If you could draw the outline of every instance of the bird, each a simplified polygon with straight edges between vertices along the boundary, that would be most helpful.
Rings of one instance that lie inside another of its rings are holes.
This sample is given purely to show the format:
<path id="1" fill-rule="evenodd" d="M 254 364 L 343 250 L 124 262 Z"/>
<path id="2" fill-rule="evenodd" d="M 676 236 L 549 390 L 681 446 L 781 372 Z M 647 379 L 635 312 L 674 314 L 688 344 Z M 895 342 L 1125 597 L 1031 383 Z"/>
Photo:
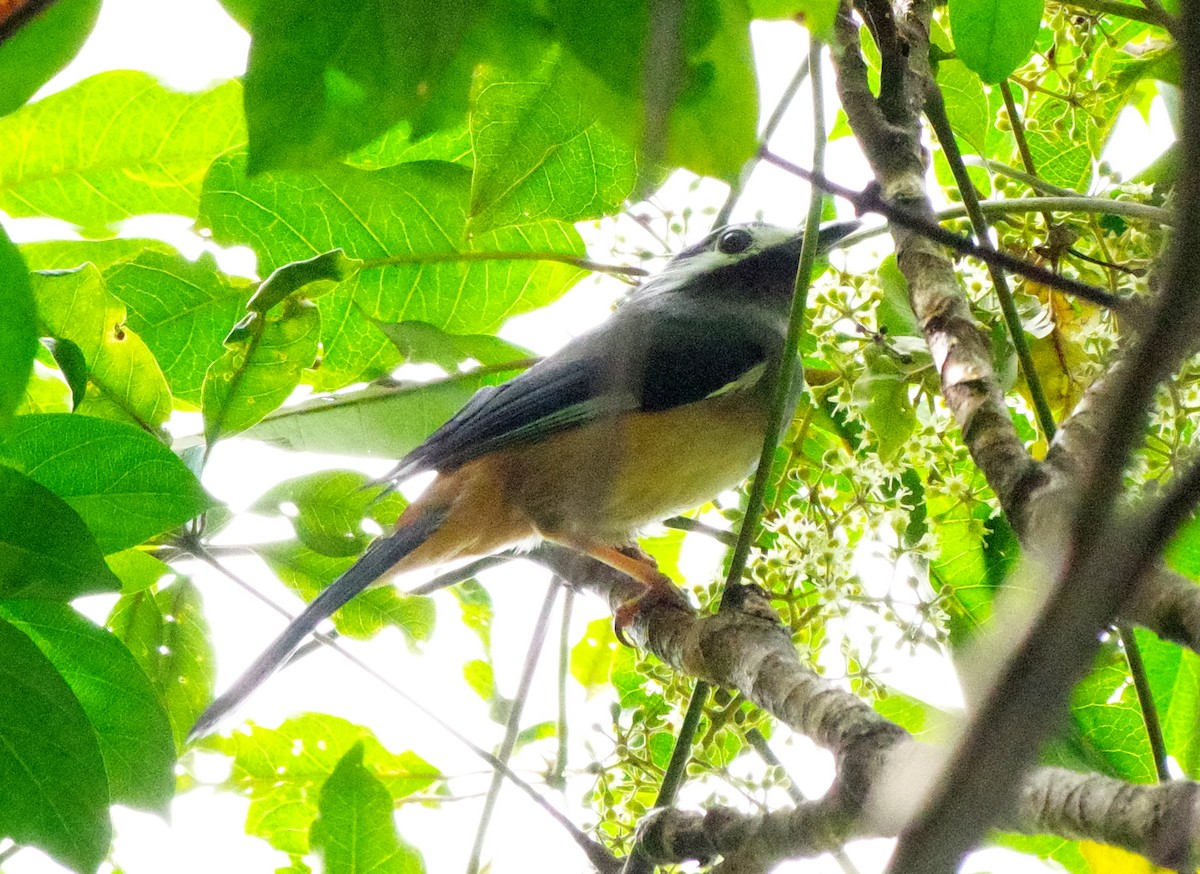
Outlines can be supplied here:
<path id="1" fill-rule="evenodd" d="M 546 540 L 580 551 L 639 581 L 649 594 L 675 584 L 651 562 L 620 551 L 642 528 L 703 504 L 746 479 L 759 458 L 771 408 L 774 372 L 782 360 L 803 233 L 762 222 L 723 226 L 677 254 L 658 273 L 638 286 L 610 317 L 508 382 L 483 388 L 378 483 L 389 489 L 416 474 L 436 470 L 434 481 L 402 513 L 393 532 L 374 541 L 355 564 L 314 599 L 223 694 L 200 715 L 191 732 L 193 739 L 208 733 L 286 661 L 317 626 L 366 587 L 399 573 L 489 555 L 512 547 Z M 859 226 L 855 221 L 820 227 L 817 248 L 820 254 Z M 798 399 L 802 376 L 798 367 L 791 394 L 792 409 Z"/>

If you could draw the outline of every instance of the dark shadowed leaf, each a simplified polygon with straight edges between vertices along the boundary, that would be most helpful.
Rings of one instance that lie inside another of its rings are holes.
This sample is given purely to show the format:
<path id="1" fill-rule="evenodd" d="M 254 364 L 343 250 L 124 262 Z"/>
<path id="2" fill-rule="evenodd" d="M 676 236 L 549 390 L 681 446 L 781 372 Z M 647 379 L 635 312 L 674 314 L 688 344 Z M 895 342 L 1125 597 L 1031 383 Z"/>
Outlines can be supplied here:
<path id="1" fill-rule="evenodd" d="M 128 650 L 112 633 L 92 624 L 67 605 L 51 602 L 27 601 L 0 601 L 0 616 L 27 635 L 60 673 L 81 705 L 96 734 L 108 777 L 110 801 L 164 813 L 175 789 L 175 747 L 167 715 L 154 688 Z"/>
<path id="2" fill-rule="evenodd" d="M 258 171 L 284 167 L 313 167 L 337 158 L 377 138 L 403 118 L 413 121 L 421 135 L 463 118 L 474 59 L 480 55 L 488 28 L 477 20 L 488 15 L 488 5 L 466 0 L 401 2 L 372 0 L 350 7 L 335 0 L 283 0 L 252 16 L 250 26 L 253 40 L 246 78 L 246 105 L 253 167 Z"/>
<path id="3" fill-rule="evenodd" d="M 7 423 L 23 397 L 29 380 L 37 345 L 37 327 L 34 301 L 27 268 L 16 248 L 10 241 L 4 229 L 0 226 L 0 312 L 4 313 L 0 321 L 0 427 Z"/>
<path id="4" fill-rule="evenodd" d="M 104 563 L 103 555 L 93 536 L 75 511 L 59 497 L 35 481 L 10 467 L 0 466 L 0 598 L 47 598 L 65 601 L 86 593 L 116 590 L 121 584 Z"/>
<path id="5" fill-rule="evenodd" d="M 89 417 L 57 414 L 21 416 L 0 442 L 0 461 L 17 468 L 61 497 L 81 516 L 106 554 L 127 548 L 181 525 L 213 504 L 194 475 L 168 448 L 136 427 Z"/>
<path id="6" fill-rule="evenodd" d="M 75 56 L 94 26 L 100 7 L 100 0 L 58 0 L 23 26 L 17 33 L 0 45 L 0 117 L 19 108 Z"/>
<path id="7" fill-rule="evenodd" d="M 80 874 L 93 874 L 108 851 L 111 838 L 108 782 L 99 745 L 84 710 L 57 669 L 22 631 L 0 618 L 0 685 L 5 689 L 0 698 L 0 813 L 4 834 L 18 843 L 42 848 L 55 859 Z"/>

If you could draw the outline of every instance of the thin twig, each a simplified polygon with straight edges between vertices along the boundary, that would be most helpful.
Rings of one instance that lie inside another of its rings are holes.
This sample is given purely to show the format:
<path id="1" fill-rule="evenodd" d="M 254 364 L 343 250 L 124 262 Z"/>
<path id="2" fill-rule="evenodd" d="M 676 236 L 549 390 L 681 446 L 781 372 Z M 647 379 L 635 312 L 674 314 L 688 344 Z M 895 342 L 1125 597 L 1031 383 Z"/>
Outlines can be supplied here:
<path id="1" fill-rule="evenodd" d="M 989 263 L 988 268 L 992 282 L 1009 334 L 1034 405 L 1034 410 L 1047 442 L 1052 439 L 1056 430 L 1056 425 L 1025 335 L 1025 331 L 1004 271 L 997 265 Z M 977 239 L 981 242 L 990 241 L 990 229 L 980 207 L 978 194 L 961 159 L 955 136 L 945 109 L 944 99 L 936 83 L 931 83 L 926 93 L 926 113 L 941 144 L 942 150 L 954 176 Z"/>
<path id="2" fill-rule="evenodd" d="M 565 790 L 565 773 L 567 766 L 569 751 L 568 747 L 569 727 L 567 708 L 567 684 L 570 662 L 570 629 L 575 593 L 574 589 L 568 585 L 562 587 L 564 591 L 559 645 L 558 690 L 557 752 L 553 771 L 547 781 L 549 785 Z"/>
<path id="3" fill-rule="evenodd" d="M 805 169 L 767 151 L 763 156 L 764 160 L 810 181 L 816 186 L 834 195 L 850 201 L 859 213 L 872 212 L 882 215 L 890 222 L 920 234 L 937 243 L 990 264 L 994 264 L 1048 286 L 1122 313 L 1130 313 L 1131 308 L 1127 299 L 1113 295 L 1103 289 L 1057 274 L 1045 268 L 972 241 L 944 229 L 926 217 L 884 199 L 874 185 L 859 191 L 832 182 L 819 173 Z"/>
<path id="4" fill-rule="evenodd" d="M 493 261 L 532 261 L 561 263 L 600 273 L 645 277 L 649 275 L 649 270 L 631 265 L 615 265 L 596 262 L 583 257 L 549 251 L 468 251 L 464 252 L 437 252 L 391 256 L 374 259 L 365 259 L 351 265 L 359 271 L 384 267 L 443 263 Z"/>
<path id="5" fill-rule="evenodd" d="M 1141 651 L 1132 627 L 1124 623 L 1118 623 L 1117 628 L 1139 704 L 1147 737 L 1153 756 L 1156 774 L 1160 782 L 1165 782 L 1171 779 L 1167 761 L 1168 753 L 1152 691 Z"/>
<path id="6" fill-rule="evenodd" d="M 559 577 L 553 576 L 548 584 L 543 603 L 532 632 L 517 690 L 512 702 L 503 738 L 496 756 L 498 760 L 507 764 L 511 758 L 520 730 L 521 717 L 527 700 L 538 661 L 545 644 L 552 608 L 560 586 Z M 480 817 L 473 845 L 466 869 L 467 874 L 478 874 L 484 841 L 505 776 L 498 770 L 493 773 L 493 777 Z"/>
<path id="7" fill-rule="evenodd" d="M 759 139 L 760 148 L 767 146 L 782 120 L 800 87 L 808 75 L 809 60 L 807 54 L 801 61 L 796 73 L 785 89 L 767 122 Z M 744 188 L 746 182 L 760 159 L 757 153 L 746 161 L 741 170 L 737 185 L 732 187 L 725 201 L 713 221 L 713 228 L 719 228 L 728 223 L 731 214 Z"/>
<path id="8" fill-rule="evenodd" d="M 688 532 L 703 534 L 726 546 L 732 547 L 736 544 L 737 536 L 734 532 L 717 528 L 690 517 L 682 516 L 677 516 L 666 520 L 662 523 L 665 527 Z"/>
<path id="9" fill-rule="evenodd" d="M 1061 4 L 1074 7 L 1094 13 L 1112 15 L 1161 27 L 1171 32 L 1175 29 L 1175 20 L 1159 7 L 1157 11 L 1149 8 L 1150 4 L 1146 4 L 1145 8 L 1134 4 L 1115 0 L 1070 0 Z"/>
<path id="10" fill-rule="evenodd" d="M 817 251 L 817 239 L 823 198 L 814 190 L 811 196 L 798 266 L 785 346 L 775 377 L 775 387 L 769 423 L 764 439 L 762 451 L 747 500 L 746 509 L 730 563 L 721 602 L 725 604 L 731 590 L 740 583 L 761 519 L 766 488 L 773 472 L 775 451 L 784 430 L 800 340 L 807 328 L 807 297 Z M 813 94 L 814 173 L 819 177 L 823 172 L 826 135 L 824 124 L 820 45 L 814 42 L 810 52 L 810 76 Z M 764 157 L 770 160 L 771 152 L 764 152 Z"/>

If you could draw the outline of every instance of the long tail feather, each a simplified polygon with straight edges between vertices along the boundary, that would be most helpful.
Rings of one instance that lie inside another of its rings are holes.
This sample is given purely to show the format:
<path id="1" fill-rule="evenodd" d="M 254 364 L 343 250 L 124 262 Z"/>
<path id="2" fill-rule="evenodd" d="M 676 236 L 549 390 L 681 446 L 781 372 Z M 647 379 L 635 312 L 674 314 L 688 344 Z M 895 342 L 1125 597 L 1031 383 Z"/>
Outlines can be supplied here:
<path id="1" fill-rule="evenodd" d="M 321 622 L 386 573 L 406 556 L 418 548 L 435 533 L 445 520 L 445 513 L 427 511 L 390 536 L 376 540 L 354 565 L 328 587 L 304 609 L 235 682 L 202 713 L 190 731 L 189 741 L 209 733 L 221 719 L 237 707 L 277 670 Z"/>

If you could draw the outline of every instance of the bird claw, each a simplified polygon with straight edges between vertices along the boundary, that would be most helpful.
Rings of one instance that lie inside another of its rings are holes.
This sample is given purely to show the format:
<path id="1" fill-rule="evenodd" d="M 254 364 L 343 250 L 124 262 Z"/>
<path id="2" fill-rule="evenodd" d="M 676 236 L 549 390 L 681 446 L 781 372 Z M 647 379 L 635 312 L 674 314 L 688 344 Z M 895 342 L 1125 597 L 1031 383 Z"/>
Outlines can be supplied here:
<path id="1" fill-rule="evenodd" d="M 665 603 L 675 605 L 686 604 L 686 597 L 681 589 L 666 575 L 659 573 L 646 582 L 644 591 L 639 595 L 622 603 L 614 612 L 614 634 L 622 645 L 632 648 L 636 645 L 629 639 L 626 633 L 646 607 Z"/>

